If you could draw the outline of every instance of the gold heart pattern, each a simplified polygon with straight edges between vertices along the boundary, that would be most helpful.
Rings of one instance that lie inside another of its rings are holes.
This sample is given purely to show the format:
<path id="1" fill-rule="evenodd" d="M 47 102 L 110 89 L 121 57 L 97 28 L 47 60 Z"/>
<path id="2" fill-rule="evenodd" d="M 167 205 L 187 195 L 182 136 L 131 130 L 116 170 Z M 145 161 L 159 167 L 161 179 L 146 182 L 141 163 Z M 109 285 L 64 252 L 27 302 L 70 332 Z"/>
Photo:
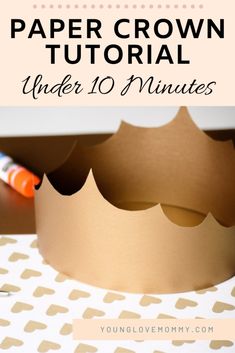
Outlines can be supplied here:
<path id="1" fill-rule="evenodd" d="M 39 346 L 38 348 L 38 352 L 41 353 L 45 353 L 49 351 L 50 350 L 57 350 L 61 348 L 60 344 L 57 343 L 44 340 L 43 340 Z"/>
<path id="2" fill-rule="evenodd" d="M 12 293 L 13 292 L 18 292 L 22 289 L 19 287 L 11 284 L 5 283 L 5 284 L 1 286 L 1 290 L 3 291 L 7 291 Z"/>
<path id="3" fill-rule="evenodd" d="M 104 297 L 103 299 L 104 303 L 113 303 L 114 301 L 118 301 L 126 299 L 125 298 L 125 296 L 121 294 L 117 293 L 108 292 Z"/>
<path id="4" fill-rule="evenodd" d="M 21 302 L 16 302 L 13 306 L 11 310 L 14 313 L 19 313 L 23 311 L 29 311 L 33 309 L 33 306 L 29 304 Z"/>
<path id="5" fill-rule="evenodd" d="M 29 256 L 25 254 L 16 252 L 15 252 L 13 253 L 12 253 L 8 259 L 11 262 L 15 262 L 19 260 L 24 260 L 29 258 Z"/>
<path id="6" fill-rule="evenodd" d="M 1 236 L 0 239 L 0 246 L 3 246 L 9 244 L 14 244 L 18 241 L 17 240 L 9 237 Z"/>
<path id="7" fill-rule="evenodd" d="M 25 332 L 29 332 L 29 333 L 33 332 L 37 330 L 42 330 L 47 328 L 47 325 L 43 323 L 34 321 L 30 321 L 25 325 L 24 330 Z"/>
<path id="8" fill-rule="evenodd" d="M 61 335 L 70 335 L 72 333 L 73 329 L 72 324 L 65 323 L 61 329 L 60 332 Z"/>
<path id="9" fill-rule="evenodd" d="M 124 310 L 124 311 L 121 312 L 119 316 L 119 319 L 137 319 L 141 317 L 141 315 L 137 313 L 129 311 Z"/>
<path id="10" fill-rule="evenodd" d="M 83 343 L 79 344 L 75 351 L 73 352 L 76 353 L 94 353 L 98 351 L 99 350 L 95 347 L 87 344 L 81 344 Z"/>
<path id="11" fill-rule="evenodd" d="M 113 352 L 116 353 L 136 353 L 132 350 L 121 347 L 117 347 L 115 351 Z"/>
<path id="12" fill-rule="evenodd" d="M 8 272 L 8 270 L 3 268 L 0 268 L 0 274 L 7 274 Z"/>
<path id="13" fill-rule="evenodd" d="M 33 296 L 37 297 L 41 297 L 45 295 L 51 295 L 55 293 L 55 289 L 54 291 L 53 289 L 39 286 L 40 287 L 37 287 L 33 293 Z"/>
<path id="14" fill-rule="evenodd" d="M 54 316 L 58 314 L 62 314 L 68 312 L 68 309 L 66 307 L 58 305 L 53 304 L 51 305 L 50 305 L 46 313 L 49 316 Z"/>
<path id="15" fill-rule="evenodd" d="M 84 312 L 82 317 L 85 319 L 91 319 L 95 317 L 101 317 L 105 315 L 105 312 L 102 311 L 97 309 L 91 308 L 87 308 Z"/>
<path id="16" fill-rule="evenodd" d="M 30 245 L 31 248 L 38 248 L 38 243 L 36 238 L 34 241 L 33 239 L 33 241 Z"/>
<path id="17" fill-rule="evenodd" d="M 10 321 L 4 319 L 0 319 L 0 326 L 5 327 L 10 325 Z"/>
<path id="18" fill-rule="evenodd" d="M 222 313 L 224 311 L 231 311 L 235 310 L 235 306 L 227 303 L 217 301 L 214 305 L 212 309 L 213 312 L 218 313 Z"/>
<path id="19" fill-rule="evenodd" d="M 24 279 L 30 279 L 32 277 L 38 277 L 42 275 L 42 273 L 38 271 L 30 269 L 27 269 L 23 271 L 21 275 L 21 278 Z"/>
<path id="20" fill-rule="evenodd" d="M 231 347 L 235 344 L 233 342 L 226 340 L 214 340 L 210 342 L 210 348 L 211 348 L 215 350 L 222 349 L 220 348 L 227 347 Z"/>
<path id="21" fill-rule="evenodd" d="M 88 298 L 90 295 L 90 293 L 80 290 L 74 289 L 74 291 L 73 289 L 69 295 L 69 299 L 72 300 L 77 300 L 81 298 Z"/>
<path id="22" fill-rule="evenodd" d="M 140 303 L 140 305 L 143 306 L 148 306 L 152 304 L 158 304 L 162 302 L 162 300 L 156 297 L 145 295 L 141 298 Z"/>
<path id="23" fill-rule="evenodd" d="M 55 281 L 58 282 L 63 282 L 69 279 L 69 277 L 63 274 L 59 273 L 58 273 L 55 278 Z"/>
<path id="24" fill-rule="evenodd" d="M 185 344 L 191 344 L 195 342 L 194 340 L 174 340 L 173 339 L 172 344 L 176 346 L 181 346 Z"/>
<path id="25" fill-rule="evenodd" d="M 15 338 L 9 337 L 5 337 L 1 344 L 0 343 L 0 348 L 4 350 L 11 349 L 13 347 L 18 347 L 23 345 L 23 342 L 20 340 Z"/>
<path id="26" fill-rule="evenodd" d="M 176 301 L 175 308 L 182 310 L 188 307 L 195 307 L 199 304 L 196 302 L 188 299 L 180 298 Z"/>
<path id="27" fill-rule="evenodd" d="M 19 237 L 0 237 L 0 246 L 4 247 L 0 259 L 0 289 L 10 291 L 13 295 L 1 299 L 0 334 L 0 350 L 10 353 L 14 351 L 38 353 L 68 352 L 75 353 L 93 353 L 106 351 L 104 344 L 100 346 L 98 342 L 89 344 L 72 340 L 73 327 L 72 318 L 96 319 L 103 318 L 137 319 L 142 318 L 176 319 L 180 310 L 180 317 L 186 317 L 197 318 L 214 316 L 219 318 L 234 317 L 235 278 L 226 283 L 197 291 L 193 293 L 168 295 L 135 295 L 110 291 L 80 283 L 63 274 L 57 272 L 43 260 L 38 251 L 36 238 L 28 235 Z M 158 341 L 151 349 L 151 353 L 167 353 L 188 352 L 193 347 L 197 347 L 198 341 L 174 341 L 158 345 Z M 123 346 L 115 342 L 107 343 L 113 347 L 108 353 L 141 353 L 147 351 L 148 341 L 127 341 Z M 223 353 L 234 353 L 234 342 L 226 340 L 220 341 L 204 342 L 203 348 L 199 347 L 193 351 L 208 353 L 216 351 Z M 17 335 L 14 327 L 15 321 L 17 321 Z M 71 344 L 71 348 L 65 343 Z"/>
<path id="28" fill-rule="evenodd" d="M 157 319 L 176 319 L 176 317 L 162 313 L 160 313 L 157 317 Z"/>

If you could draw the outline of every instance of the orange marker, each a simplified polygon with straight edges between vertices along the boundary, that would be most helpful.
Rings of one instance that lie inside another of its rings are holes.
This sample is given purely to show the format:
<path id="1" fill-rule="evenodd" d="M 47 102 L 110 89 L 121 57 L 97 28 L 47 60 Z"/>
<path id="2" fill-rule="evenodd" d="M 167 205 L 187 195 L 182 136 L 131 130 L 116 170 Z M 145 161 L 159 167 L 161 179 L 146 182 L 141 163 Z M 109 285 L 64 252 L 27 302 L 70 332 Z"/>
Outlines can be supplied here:
<path id="1" fill-rule="evenodd" d="M 34 197 L 34 186 L 38 184 L 40 180 L 37 176 L 32 173 L 25 168 L 14 162 L 12 158 L 0 152 L 0 178 L 17 191 L 21 194 L 26 197 Z"/>

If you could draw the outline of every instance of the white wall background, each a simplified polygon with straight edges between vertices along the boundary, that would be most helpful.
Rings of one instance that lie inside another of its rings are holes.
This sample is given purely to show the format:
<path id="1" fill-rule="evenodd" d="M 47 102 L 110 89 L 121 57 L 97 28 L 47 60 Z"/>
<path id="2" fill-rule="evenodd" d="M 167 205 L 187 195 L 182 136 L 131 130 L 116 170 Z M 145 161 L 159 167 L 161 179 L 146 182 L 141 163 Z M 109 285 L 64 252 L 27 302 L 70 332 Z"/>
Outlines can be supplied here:
<path id="1" fill-rule="evenodd" d="M 124 120 L 133 124 L 143 126 L 158 126 L 166 123 L 173 119 L 178 109 L 177 107 L 58 107 L 44 107 L 40 108 L 26 107 L 21 108 L 13 107 L 2 107 L 0 110 L 0 136 L 16 136 L 66 134 L 88 133 L 101 132 L 113 132 L 117 130 L 121 120 Z M 194 120 L 202 129 L 226 129 L 235 128 L 235 107 L 190 107 L 189 109 Z"/>

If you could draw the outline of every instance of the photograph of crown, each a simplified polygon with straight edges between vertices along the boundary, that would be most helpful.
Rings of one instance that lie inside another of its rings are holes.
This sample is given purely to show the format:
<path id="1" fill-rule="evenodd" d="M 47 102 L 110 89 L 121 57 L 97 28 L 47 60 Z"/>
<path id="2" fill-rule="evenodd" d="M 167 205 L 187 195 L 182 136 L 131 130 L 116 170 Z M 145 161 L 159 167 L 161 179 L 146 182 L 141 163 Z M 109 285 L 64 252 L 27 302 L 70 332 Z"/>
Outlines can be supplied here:
<path id="1" fill-rule="evenodd" d="M 57 270 L 77 280 L 96 286 L 114 290 L 137 293 L 172 293 L 203 289 L 227 280 L 235 274 L 235 153 L 232 141 L 217 141 L 208 136 L 194 124 L 186 107 L 181 107 L 174 119 L 166 125 L 155 128 L 144 128 L 122 123 L 116 133 L 102 143 L 86 147 L 76 143 L 62 165 L 44 177 L 42 182 L 35 194 L 36 218 L 39 250 L 46 261 Z"/>

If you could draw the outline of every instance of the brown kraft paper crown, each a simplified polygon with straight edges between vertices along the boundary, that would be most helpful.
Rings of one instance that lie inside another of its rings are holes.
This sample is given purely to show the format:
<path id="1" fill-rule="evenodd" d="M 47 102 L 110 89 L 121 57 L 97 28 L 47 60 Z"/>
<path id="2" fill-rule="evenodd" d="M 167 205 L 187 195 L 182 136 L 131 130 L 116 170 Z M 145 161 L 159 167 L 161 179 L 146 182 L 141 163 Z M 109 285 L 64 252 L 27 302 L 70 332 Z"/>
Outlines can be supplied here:
<path id="1" fill-rule="evenodd" d="M 223 281 L 234 275 L 235 269 L 235 155 L 232 141 L 222 142 L 213 140 L 198 128 L 191 119 L 186 108 L 181 108 L 173 121 L 159 128 L 141 128 L 122 123 L 117 133 L 102 143 L 89 147 L 75 146 L 61 167 L 43 178 L 42 186 L 36 192 L 36 215 L 39 249 L 46 261 L 59 271 L 81 281 L 97 286 L 120 291 L 148 293 L 170 293 L 202 289 Z"/>

